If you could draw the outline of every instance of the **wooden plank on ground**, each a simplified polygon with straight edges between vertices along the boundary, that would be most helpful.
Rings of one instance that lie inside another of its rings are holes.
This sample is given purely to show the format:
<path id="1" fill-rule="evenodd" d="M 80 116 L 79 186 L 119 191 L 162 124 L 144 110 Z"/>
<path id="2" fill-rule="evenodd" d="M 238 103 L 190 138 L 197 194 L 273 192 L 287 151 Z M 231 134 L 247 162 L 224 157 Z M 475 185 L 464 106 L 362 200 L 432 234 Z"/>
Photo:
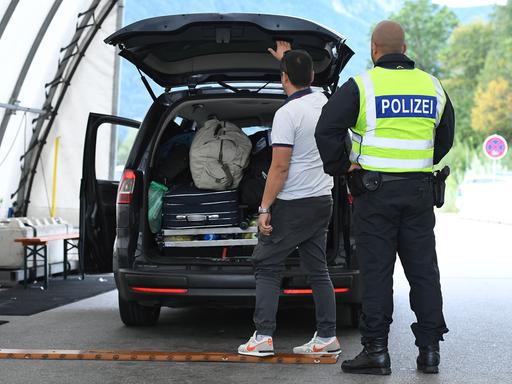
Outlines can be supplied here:
<path id="1" fill-rule="evenodd" d="M 337 356 L 329 355 L 320 355 L 314 356 L 308 355 L 286 354 L 276 354 L 270 357 L 257 357 L 240 355 L 235 353 L 207 352 L 181 352 L 159 351 L 128 351 L 88 350 L 51 350 L 29 349 L 0 349 L 0 359 L 56 360 L 88 360 L 111 361 L 149 361 L 172 362 L 215 362 L 238 363 L 260 363 L 283 364 L 335 364 L 337 361 Z"/>

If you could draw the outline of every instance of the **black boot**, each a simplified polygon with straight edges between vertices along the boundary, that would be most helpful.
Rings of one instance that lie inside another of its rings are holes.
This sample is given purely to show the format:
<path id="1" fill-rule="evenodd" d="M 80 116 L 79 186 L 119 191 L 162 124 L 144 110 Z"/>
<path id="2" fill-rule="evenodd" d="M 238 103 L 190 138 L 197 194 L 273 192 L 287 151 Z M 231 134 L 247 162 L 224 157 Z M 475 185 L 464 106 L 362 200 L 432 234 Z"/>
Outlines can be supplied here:
<path id="1" fill-rule="evenodd" d="M 390 361 L 387 345 L 387 338 L 377 338 L 363 343 L 364 349 L 358 356 L 351 360 L 344 361 L 341 366 L 343 372 L 348 373 L 383 375 L 387 375 L 391 374 Z"/>
<path id="2" fill-rule="evenodd" d="M 417 369 L 425 373 L 434 374 L 439 372 L 438 368 L 440 361 L 440 354 L 439 343 L 419 348 L 419 354 L 417 358 Z"/>

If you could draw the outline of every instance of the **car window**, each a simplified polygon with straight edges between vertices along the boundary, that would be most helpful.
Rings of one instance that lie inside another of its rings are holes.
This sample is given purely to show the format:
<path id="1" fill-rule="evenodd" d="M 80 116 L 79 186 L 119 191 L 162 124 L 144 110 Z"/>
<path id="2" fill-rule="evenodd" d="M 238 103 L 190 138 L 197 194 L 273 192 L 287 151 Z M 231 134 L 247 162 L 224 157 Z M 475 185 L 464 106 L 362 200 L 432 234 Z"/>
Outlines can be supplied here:
<path id="1" fill-rule="evenodd" d="M 130 127 L 118 125 L 114 125 L 105 123 L 98 127 L 96 148 L 95 155 L 95 165 L 96 177 L 98 180 L 119 181 L 121 177 L 124 167 L 138 131 L 138 129 Z"/>
<path id="2" fill-rule="evenodd" d="M 249 136 L 261 131 L 270 130 L 270 127 L 260 126 L 253 126 L 251 127 L 243 127 L 242 129 L 245 134 Z"/>

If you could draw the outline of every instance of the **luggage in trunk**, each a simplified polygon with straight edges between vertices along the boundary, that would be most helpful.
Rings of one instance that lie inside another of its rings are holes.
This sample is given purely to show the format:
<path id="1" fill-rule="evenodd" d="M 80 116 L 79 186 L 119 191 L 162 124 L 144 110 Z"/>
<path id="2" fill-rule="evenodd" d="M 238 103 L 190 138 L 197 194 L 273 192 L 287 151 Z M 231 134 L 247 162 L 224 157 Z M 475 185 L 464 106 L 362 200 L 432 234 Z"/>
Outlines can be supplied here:
<path id="1" fill-rule="evenodd" d="M 203 227 L 237 226 L 239 222 L 238 190 L 214 191 L 201 190 L 190 186 L 183 186 L 166 193 L 163 199 L 162 216 L 162 228 L 167 229 L 175 229 Z"/>

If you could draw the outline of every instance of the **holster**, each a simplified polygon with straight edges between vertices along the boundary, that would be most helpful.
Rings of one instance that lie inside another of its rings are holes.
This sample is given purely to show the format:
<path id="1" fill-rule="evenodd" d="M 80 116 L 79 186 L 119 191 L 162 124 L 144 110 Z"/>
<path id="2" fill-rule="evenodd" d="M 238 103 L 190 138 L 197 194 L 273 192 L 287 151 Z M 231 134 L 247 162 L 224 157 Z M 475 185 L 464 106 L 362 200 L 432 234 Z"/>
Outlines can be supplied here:
<path id="1" fill-rule="evenodd" d="M 348 174 L 348 180 L 347 180 L 350 192 L 354 197 L 359 196 L 367 192 L 372 192 L 377 190 L 380 186 L 382 182 L 382 178 L 380 172 L 368 171 L 361 169 L 356 169 Z"/>
<path id="2" fill-rule="evenodd" d="M 450 173 L 450 169 L 447 165 L 440 170 L 433 172 L 433 203 L 437 208 L 441 208 L 444 204 L 446 184 L 446 180 Z"/>

